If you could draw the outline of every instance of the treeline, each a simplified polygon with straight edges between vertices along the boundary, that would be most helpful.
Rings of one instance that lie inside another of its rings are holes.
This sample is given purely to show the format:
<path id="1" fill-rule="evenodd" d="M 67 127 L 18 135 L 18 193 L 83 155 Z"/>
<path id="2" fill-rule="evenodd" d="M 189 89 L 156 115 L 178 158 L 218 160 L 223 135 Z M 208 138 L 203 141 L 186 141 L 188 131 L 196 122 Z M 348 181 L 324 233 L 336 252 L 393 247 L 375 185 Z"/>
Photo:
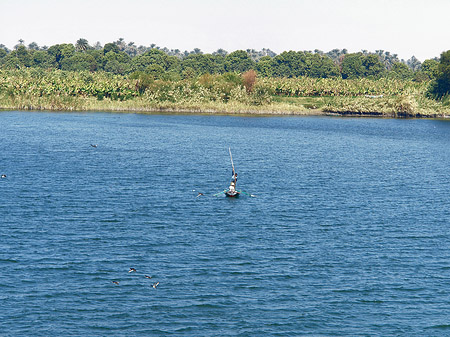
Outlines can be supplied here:
<path id="1" fill-rule="evenodd" d="M 377 79 L 382 78 L 413 80 L 418 82 L 435 80 L 439 74 L 438 67 L 439 63 L 437 59 L 426 60 L 422 63 L 414 57 L 406 61 L 398 59 L 397 55 L 381 50 L 372 53 L 364 50 L 358 53 L 350 53 L 345 49 L 335 49 L 326 53 L 319 50 L 311 51 L 287 51 L 277 55 L 269 49 L 257 50 L 239 50 L 229 53 L 222 49 L 210 54 L 205 54 L 199 49 L 195 49 L 191 52 L 161 48 L 155 45 L 137 47 L 133 42 L 127 43 L 122 39 L 102 46 L 98 42 L 92 47 L 86 39 L 80 39 L 74 44 L 59 44 L 48 47 L 41 47 L 34 42 L 26 46 L 21 39 L 13 51 L 0 44 L 0 68 L 7 69 L 36 68 L 75 71 L 102 71 L 118 75 L 129 75 L 135 73 L 146 74 L 156 80 L 176 80 L 193 78 L 205 74 L 243 73 L 249 70 L 256 70 L 258 77 L 295 78 L 299 77 L 356 79 L 361 78 Z"/>

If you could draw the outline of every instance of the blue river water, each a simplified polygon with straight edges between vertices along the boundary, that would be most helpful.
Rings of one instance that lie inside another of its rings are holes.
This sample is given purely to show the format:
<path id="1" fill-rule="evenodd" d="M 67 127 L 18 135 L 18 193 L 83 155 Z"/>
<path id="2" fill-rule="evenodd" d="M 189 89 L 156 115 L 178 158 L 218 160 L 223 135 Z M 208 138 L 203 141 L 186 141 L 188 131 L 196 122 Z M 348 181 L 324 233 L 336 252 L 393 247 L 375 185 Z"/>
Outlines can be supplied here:
<path id="1" fill-rule="evenodd" d="M 0 174 L 7 175 L 0 180 L 0 336 L 304 336 L 450 336 L 450 121 L 306 117 L 271 117 L 114 114 L 110 113 L 48 113 L 5 111 L 0 112 Z M 228 150 L 230 146 L 238 177 L 237 188 L 254 195 L 233 199 L 213 195 L 227 188 L 232 172 Z"/>

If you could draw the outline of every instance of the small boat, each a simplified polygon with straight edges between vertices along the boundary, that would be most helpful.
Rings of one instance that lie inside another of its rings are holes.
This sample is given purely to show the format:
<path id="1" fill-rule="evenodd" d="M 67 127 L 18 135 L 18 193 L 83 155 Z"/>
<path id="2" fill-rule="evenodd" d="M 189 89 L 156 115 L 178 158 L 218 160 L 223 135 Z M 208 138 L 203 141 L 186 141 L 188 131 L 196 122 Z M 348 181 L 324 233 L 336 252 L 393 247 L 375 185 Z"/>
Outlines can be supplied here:
<path id="1" fill-rule="evenodd" d="M 234 198 L 240 197 L 239 196 L 241 192 L 236 190 L 234 191 L 227 190 L 225 193 L 226 198 L 227 197 Z"/>
<path id="2" fill-rule="evenodd" d="M 230 197 L 234 198 L 239 197 L 239 196 L 241 192 L 235 189 L 236 188 L 237 180 L 237 174 L 235 171 L 234 165 L 231 152 L 231 149 L 229 148 L 230 159 L 231 161 L 233 173 L 232 178 L 232 182 L 231 180 L 230 186 L 225 192 L 226 197 Z"/>
<path id="3" fill-rule="evenodd" d="M 247 193 L 247 192 L 239 190 L 236 189 L 237 178 L 237 174 L 235 171 L 234 165 L 230 148 L 229 149 L 230 156 L 232 167 L 233 173 L 232 180 L 231 180 L 229 188 L 224 190 L 221 192 L 214 194 L 214 196 L 218 196 L 223 194 L 227 197 L 232 198 L 236 198 L 243 194 L 251 197 L 255 197 L 255 195 Z"/>

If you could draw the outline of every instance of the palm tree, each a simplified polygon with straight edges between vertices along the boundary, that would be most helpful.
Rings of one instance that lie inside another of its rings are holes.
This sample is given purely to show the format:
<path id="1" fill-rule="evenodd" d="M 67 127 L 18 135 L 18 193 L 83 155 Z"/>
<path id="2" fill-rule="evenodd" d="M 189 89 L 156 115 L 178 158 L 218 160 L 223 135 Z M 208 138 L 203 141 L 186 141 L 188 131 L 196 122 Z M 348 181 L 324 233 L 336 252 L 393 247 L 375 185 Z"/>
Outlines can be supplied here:
<path id="1" fill-rule="evenodd" d="M 81 39 L 77 40 L 75 47 L 77 51 L 83 52 L 90 48 L 87 40 L 83 38 L 79 38 Z"/>
<path id="2" fill-rule="evenodd" d="M 263 48 L 262 50 L 263 54 L 263 56 L 269 56 L 273 58 L 274 57 L 277 55 L 276 53 L 267 48 Z"/>
<path id="3" fill-rule="evenodd" d="M 397 54 L 391 54 L 390 52 L 386 51 L 382 56 L 382 62 L 384 63 L 385 67 L 388 71 L 391 70 L 394 64 L 400 62 Z"/>
<path id="4" fill-rule="evenodd" d="M 143 54 L 150 49 L 152 49 L 147 47 L 146 47 L 142 45 L 140 45 L 137 49 L 139 55 Z"/>
<path id="5" fill-rule="evenodd" d="M 100 42 L 98 40 L 94 45 L 94 49 L 97 50 L 101 50 L 103 48 Z"/>
<path id="6" fill-rule="evenodd" d="M 138 50 L 134 42 L 129 42 L 126 47 L 125 51 L 129 56 L 133 57 L 137 55 L 138 51 Z"/>
<path id="7" fill-rule="evenodd" d="M 421 62 L 414 56 L 412 56 L 408 61 L 407 59 L 407 64 L 413 71 L 417 71 L 419 70 L 421 66 Z"/>
<path id="8" fill-rule="evenodd" d="M 119 38 L 118 41 L 112 42 L 118 46 L 120 51 L 124 51 L 126 47 L 126 44 L 124 38 Z"/>
<path id="9" fill-rule="evenodd" d="M 225 57 L 228 53 L 227 51 L 221 48 L 216 51 L 212 53 L 214 54 L 212 55 L 219 55 Z"/>
<path id="10" fill-rule="evenodd" d="M 19 39 L 18 42 L 20 43 L 14 46 L 14 50 L 17 50 L 20 46 L 24 46 L 24 42 L 26 42 L 22 39 Z"/>
<path id="11" fill-rule="evenodd" d="M 38 50 L 40 49 L 38 44 L 35 42 L 33 42 L 29 44 L 28 47 L 29 50 Z"/>

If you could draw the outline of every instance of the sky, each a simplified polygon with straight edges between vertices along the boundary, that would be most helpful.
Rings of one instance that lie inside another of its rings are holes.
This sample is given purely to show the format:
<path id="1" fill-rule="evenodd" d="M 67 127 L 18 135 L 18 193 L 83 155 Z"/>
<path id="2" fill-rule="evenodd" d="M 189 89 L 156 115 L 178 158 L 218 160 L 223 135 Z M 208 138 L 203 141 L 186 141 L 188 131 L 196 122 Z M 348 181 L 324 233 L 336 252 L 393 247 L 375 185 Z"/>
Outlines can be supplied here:
<path id="1" fill-rule="evenodd" d="M 421 61 L 439 56 L 442 52 L 450 49 L 450 0 L 257 0 L 61 0 L 0 0 L 0 43 L 12 49 L 22 38 L 27 46 L 32 42 L 48 46 L 60 43 L 75 43 L 80 38 L 85 38 L 92 45 L 99 41 L 102 45 L 122 38 L 127 42 L 148 46 L 152 44 L 171 49 L 188 50 L 199 48 L 205 53 L 211 53 L 221 48 L 230 52 L 241 49 L 270 49 L 276 53 L 292 50 L 298 51 L 319 49 L 325 52 L 335 49 L 346 49 L 350 52 L 385 50 L 406 60 L 413 56 Z"/>

